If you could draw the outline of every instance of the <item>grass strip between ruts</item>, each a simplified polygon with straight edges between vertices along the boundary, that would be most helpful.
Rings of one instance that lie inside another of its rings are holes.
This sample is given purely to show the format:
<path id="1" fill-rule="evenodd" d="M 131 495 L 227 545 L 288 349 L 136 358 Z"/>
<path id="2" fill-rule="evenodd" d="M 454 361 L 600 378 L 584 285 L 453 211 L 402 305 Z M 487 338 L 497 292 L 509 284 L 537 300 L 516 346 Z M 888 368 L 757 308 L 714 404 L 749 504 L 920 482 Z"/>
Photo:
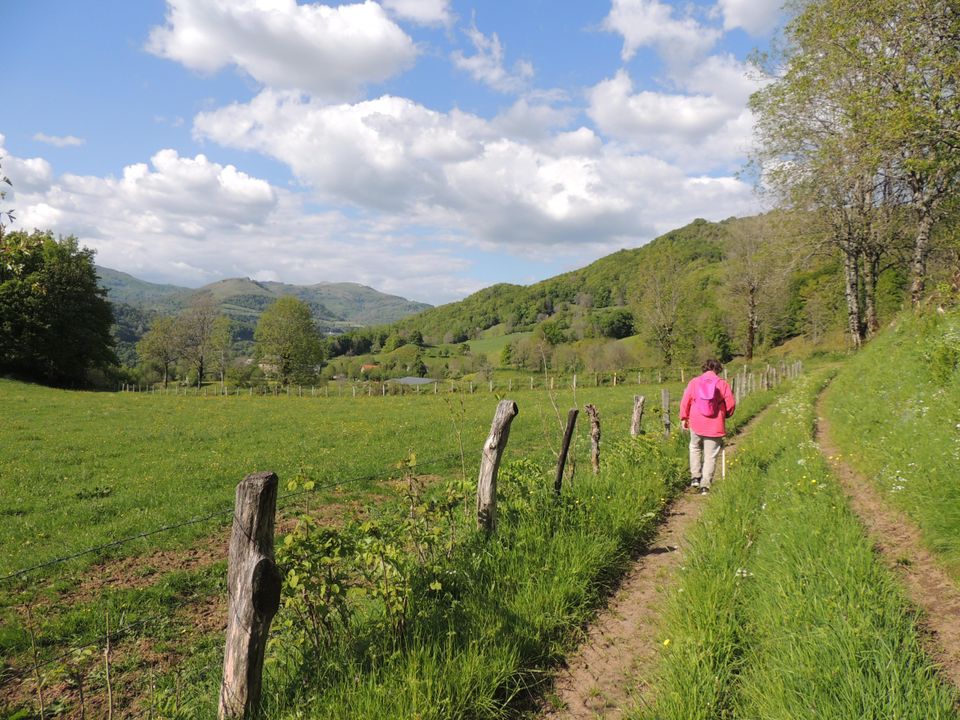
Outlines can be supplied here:
<path id="1" fill-rule="evenodd" d="M 813 439 L 815 398 L 827 379 L 825 372 L 800 380 L 742 442 L 725 483 L 721 482 L 689 540 L 686 564 L 679 574 L 677 590 L 669 599 L 662 634 L 663 651 L 653 704 L 634 711 L 632 718 L 691 720 L 699 718 L 818 718 L 889 718 L 925 720 L 956 718 L 957 692 L 941 682 L 919 646 L 916 623 L 895 580 L 879 563 Z"/>

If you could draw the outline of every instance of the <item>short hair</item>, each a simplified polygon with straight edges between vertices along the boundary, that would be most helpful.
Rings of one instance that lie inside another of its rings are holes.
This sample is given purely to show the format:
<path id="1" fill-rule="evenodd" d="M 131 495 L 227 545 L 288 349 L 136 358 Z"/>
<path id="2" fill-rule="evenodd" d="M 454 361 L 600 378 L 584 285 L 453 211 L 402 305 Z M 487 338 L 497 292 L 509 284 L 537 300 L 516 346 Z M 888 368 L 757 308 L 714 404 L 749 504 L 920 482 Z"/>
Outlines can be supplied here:
<path id="1" fill-rule="evenodd" d="M 702 366 L 702 372 L 712 371 L 719 374 L 723 371 L 723 365 L 717 360 L 712 358 L 705 361 Z"/>

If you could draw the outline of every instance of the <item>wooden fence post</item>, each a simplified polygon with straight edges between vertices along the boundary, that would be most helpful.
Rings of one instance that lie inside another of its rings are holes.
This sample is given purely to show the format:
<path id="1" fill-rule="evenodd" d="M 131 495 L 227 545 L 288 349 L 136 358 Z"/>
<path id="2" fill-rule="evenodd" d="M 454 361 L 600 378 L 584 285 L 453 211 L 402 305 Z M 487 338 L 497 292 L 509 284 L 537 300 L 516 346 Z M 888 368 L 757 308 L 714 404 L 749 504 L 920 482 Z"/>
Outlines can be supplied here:
<path id="1" fill-rule="evenodd" d="M 223 679 L 220 692 L 218 717 L 222 720 L 252 717 L 258 709 L 261 692 L 263 660 L 270 624 L 279 607 L 281 587 L 281 578 L 274 561 L 273 543 L 278 480 L 277 475 L 271 472 L 250 474 L 238 485 L 228 563 L 228 622 L 226 636 Z"/>
<path id="2" fill-rule="evenodd" d="M 669 406 L 670 404 L 670 394 L 668 389 L 664 388 L 661 391 L 661 400 L 662 420 L 664 427 L 664 437 L 669 439 L 671 430 L 671 423 Z"/>
<path id="3" fill-rule="evenodd" d="M 586 404 L 585 410 L 589 418 L 591 429 L 590 433 L 591 439 L 591 463 L 594 474 L 598 474 L 600 470 L 600 448 L 601 428 L 599 410 L 592 404 Z"/>
<path id="4" fill-rule="evenodd" d="M 502 400 L 498 404 L 492 423 L 490 433 L 483 447 L 477 490 L 477 509 L 478 527 L 490 533 L 496 530 L 496 481 L 502 455 L 508 441 L 510 426 L 518 411 L 517 403 L 510 400 Z"/>
<path id="5" fill-rule="evenodd" d="M 556 470 L 554 489 L 557 496 L 559 496 L 561 491 L 563 474 L 569 449 L 577 418 L 579 413 L 579 409 L 571 409 L 568 413 L 568 417 Z"/>
<path id="6" fill-rule="evenodd" d="M 645 396 L 641 395 L 635 395 L 630 430 L 631 436 L 635 437 L 642 433 L 642 423 L 645 401 Z"/>

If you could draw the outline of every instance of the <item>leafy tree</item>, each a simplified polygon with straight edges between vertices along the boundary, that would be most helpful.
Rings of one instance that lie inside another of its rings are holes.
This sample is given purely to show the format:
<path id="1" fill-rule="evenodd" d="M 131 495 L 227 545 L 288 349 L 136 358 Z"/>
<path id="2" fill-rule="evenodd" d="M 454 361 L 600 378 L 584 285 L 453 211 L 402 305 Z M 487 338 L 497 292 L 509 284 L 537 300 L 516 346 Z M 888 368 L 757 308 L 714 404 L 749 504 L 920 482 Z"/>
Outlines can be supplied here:
<path id="1" fill-rule="evenodd" d="M 176 319 L 168 316 L 158 316 L 153 322 L 149 330 L 137 344 L 137 352 L 142 361 L 156 366 L 161 370 L 163 379 L 163 387 L 167 387 L 171 369 L 179 360 L 183 352 L 182 339 Z"/>
<path id="2" fill-rule="evenodd" d="M 554 320 L 547 320 L 540 323 L 535 332 L 535 337 L 544 340 L 552 346 L 562 344 L 566 339 L 564 331 L 560 324 Z"/>
<path id="3" fill-rule="evenodd" d="M 261 316 L 255 332 L 256 350 L 258 357 L 275 367 L 280 382 L 286 386 L 293 377 L 310 375 L 322 358 L 322 345 L 310 309 L 304 302 L 292 296 L 283 296 L 268 307 Z"/>
<path id="4" fill-rule="evenodd" d="M 784 69 L 776 81 L 755 95 L 750 103 L 757 117 L 758 160 L 770 185 L 792 206 L 822 212 L 828 223 L 828 236 L 842 255 L 849 333 L 856 348 L 868 331 L 877 327 L 875 297 L 881 261 L 894 250 L 902 231 L 891 208 L 908 208 L 913 216 L 911 300 L 919 303 L 924 287 L 931 234 L 957 190 L 960 179 L 960 42 L 960 12 L 954 0 L 813 0 L 804 4 L 787 29 L 787 51 L 777 64 Z"/>
<path id="5" fill-rule="evenodd" d="M 113 315 L 105 290 L 98 286 L 92 250 L 80 248 L 74 236 L 55 240 L 51 233 L 14 231 L 0 236 L 0 372 L 12 372 L 52 384 L 77 386 L 85 383 L 89 370 L 106 368 L 117 363 L 111 331 Z"/>
<path id="6" fill-rule="evenodd" d="M 219 315 L 214 322 L 211 338 L 211 365 L 220 378 L 221 390 L 226 378 L 226 373 L 230 362 L 233 337 L 233 323 L 227 315 Z"/>
<path id="7" fill-rule="evenodd" d="M 633 315 L 629 310 L 623 309 L 615 309 L 600 315 L 599 321 L 599 328 L 601 335 L 611 338 L 620 339 L 630 336 L 634 333 L 634 320 Z"/>
<path id="8" fill-rule="evenodd" d="M 200 387 L 209 368 L 214 350 L 214 333 L 217 321 L 220 314 L 215 302 L 210 294 L 204 294 L 195 299 L 191 306 L 178 317 L 178 327 L 181 340 L 182 357 L 196 374 L 198 387 Z"/>

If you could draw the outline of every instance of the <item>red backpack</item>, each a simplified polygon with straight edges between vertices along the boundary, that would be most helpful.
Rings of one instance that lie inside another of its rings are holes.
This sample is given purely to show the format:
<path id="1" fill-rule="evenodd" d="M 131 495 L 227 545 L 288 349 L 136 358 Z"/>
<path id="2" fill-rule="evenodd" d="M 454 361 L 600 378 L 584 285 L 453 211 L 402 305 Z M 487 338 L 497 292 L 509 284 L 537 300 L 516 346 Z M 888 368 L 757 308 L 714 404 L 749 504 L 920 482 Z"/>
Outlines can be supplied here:
<path id="1" fill-rule="evenodd" d="M 719 379 L 717 376 L 711 377 L 701 376 L 694 382 L 694 404 L 698 412 L 705 417 L 712 418 L 718 416 L 723 406 L 723 401 L 718 387 Z"/>

